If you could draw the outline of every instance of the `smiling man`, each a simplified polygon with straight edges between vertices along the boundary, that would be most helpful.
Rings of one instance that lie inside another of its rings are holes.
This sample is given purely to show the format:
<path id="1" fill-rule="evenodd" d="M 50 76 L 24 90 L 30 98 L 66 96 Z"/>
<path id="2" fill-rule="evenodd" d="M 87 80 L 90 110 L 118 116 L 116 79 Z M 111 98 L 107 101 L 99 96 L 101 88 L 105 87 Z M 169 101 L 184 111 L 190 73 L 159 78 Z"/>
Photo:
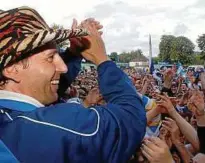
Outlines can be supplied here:
<path id="1" fill-rule="evenodd" d="M 111 163 L 123 163 L 127 161 L 139 146 L 145 134 L 146 120 L 145 112 L 142 102 L 130 80 L 116 65 L 107 59 L 104 43 L 98 30 L 92 21 L 84 21 L 78 29 L 54 31 L 48 27 L 45 22 L 35 10 L 26 7 L 22 7 L 0 13 L 0 101 L 0 138 L 17 159 L 21 162 L 32 163 L 60 163 L 67 162 L 72 163 L 83 162 L 96 163 L 100 162 Z M 66 39 L 77 40 L 75 45 L 80 44 L 86 47 L 81 55 L 86 59 L 91 61 L 97 66 L 98 70 L 99 89 L 107 104 L 88 109 L 77 103 L 66 103 L 52 104 L 58 100 L 58 91 L 62 85 L 60 81 L 62 76 L 69 83 L 76 76 L 77 72 L 76 62 L 80 63 L 79 57 L 70 57 L 71 54 L 64 53 L 61 58 L 56 49 L 56 44 Z"/>
<path id="2" fill-rule="evenodd" d="M 7 82 L 4 86 L 4 90 L 20 93 L 26 95 L 35 99 L 42 104 L 46 105 L 50 104 L 58 99 L 57 91 L 59 86 L 60 75 L 67 72 L 67 68 L 65 64 L 59 55 L 56 48 L 55 44 L 47 43 L 47 44 L 31 52 L 31 56 L 27 59 L 23 61 L 19 61 L 19 62 L 10 66 L 3 71 L 3 74 L 8 78 L 13 79 L 13 82 Z"/>

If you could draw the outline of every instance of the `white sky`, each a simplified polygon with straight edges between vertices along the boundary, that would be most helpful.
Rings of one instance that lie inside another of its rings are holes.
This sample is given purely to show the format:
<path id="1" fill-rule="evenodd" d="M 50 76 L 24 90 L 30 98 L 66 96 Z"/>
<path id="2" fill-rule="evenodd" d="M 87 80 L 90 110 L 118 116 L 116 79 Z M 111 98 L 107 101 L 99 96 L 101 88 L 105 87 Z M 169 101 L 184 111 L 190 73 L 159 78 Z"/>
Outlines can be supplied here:
<path id="1" fill-rule="evenodd" d="M 72 22 L 72 18 L 76 18 L 80 21 L 88 17 L 93 17 L 102 22 L 104 26 L 104 38 L 108 53 L 115 51 L 118 52 L 134 50 L 141 48 L 146 56 L 148 53 L 148 38 L 149 32 L 152 36 L 153 53 L 155 57 L 158 53 L 158 48 L 161 35 L 166 34 L 171 34 L 177 36 L 183 35 L 189 38 L 196 44 L 197 37 L 205 32 L 205 0 L 71 0 L 0 0 L 2 1 L 0 9 L 5 10 L 16 7 L 23 6 L 28 6 L 34 8 L 45 18 L 46 22 L 50 25 L 54 23 L 60 24 L 68 28 Z"/>

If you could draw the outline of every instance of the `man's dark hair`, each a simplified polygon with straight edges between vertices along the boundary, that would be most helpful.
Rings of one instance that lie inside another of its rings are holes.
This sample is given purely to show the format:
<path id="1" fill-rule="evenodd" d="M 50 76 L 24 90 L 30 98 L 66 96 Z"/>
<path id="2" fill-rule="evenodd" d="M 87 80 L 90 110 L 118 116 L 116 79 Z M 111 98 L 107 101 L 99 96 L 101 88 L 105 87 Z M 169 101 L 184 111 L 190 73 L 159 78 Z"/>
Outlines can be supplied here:
<path id="1" fill-rule="evenodd" d="M 0 85 L 1 87 L 5 85 L 9 80 L 11 80 L 17 83 L 17 81 L 15 79 L 9 78 L 5 76 L 4 76 L 3 72 L 4 68 L 0 70 Z M 25 69 L 29 66 L 28 58 L 26 58 L 18 62 L 22 62 L 24 70 Z"/>
<path id="2" fill-rule="evenodd" d="M 28 53 L 26 54 L 28 55 L 22 55 L 22 58 L 21 56 L 17 58 L 19 59 L 15 60 L 9 64 L 5 67 L 1 67 L 0 70 L 0 86 L 4 86 L 9 80 L 11 80 L 17 83 L 17 81 L 15 79 L 9 78 L 5 76 L 4 77 L 3 70 L 6 68 L 16 63 L 21 62 L 22 62 L 23 68 L 26 69 L 29 67 L 28 56 L 31 56 L 40 52 L 45 48 L 47 44 L 41 47 L 39 47 L 33 50 Z"/>

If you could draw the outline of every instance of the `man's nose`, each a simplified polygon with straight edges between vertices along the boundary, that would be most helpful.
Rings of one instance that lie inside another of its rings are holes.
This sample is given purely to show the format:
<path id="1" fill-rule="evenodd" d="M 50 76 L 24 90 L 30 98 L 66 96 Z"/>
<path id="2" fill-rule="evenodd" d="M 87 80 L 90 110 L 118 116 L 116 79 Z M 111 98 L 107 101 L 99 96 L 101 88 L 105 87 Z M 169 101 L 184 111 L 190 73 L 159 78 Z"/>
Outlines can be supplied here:
<path id="1" fill-rule="evenodd" d="M 60 56 L 58 55 L 56 59 L 56 71 L 61 73 L 65 73 L 69 70 L 68 69 L 66 65 Z"/>

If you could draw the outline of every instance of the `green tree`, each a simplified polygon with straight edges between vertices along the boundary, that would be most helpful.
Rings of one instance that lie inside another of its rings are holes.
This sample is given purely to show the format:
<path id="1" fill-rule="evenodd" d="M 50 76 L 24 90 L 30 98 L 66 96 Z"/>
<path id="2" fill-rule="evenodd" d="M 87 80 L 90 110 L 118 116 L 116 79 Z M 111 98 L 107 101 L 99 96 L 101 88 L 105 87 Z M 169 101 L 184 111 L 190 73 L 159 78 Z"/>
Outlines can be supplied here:
<path id="1" fill-rule="evenodd" d="M 157 63 L 161 61 L 162 60 L 158 57 L 152 57 L 153 63 L 155 64 L 159 64 Z"/>
<path id="2" fill-rule="evenodd" d="M 202 34 L 202 35 L 198 37 L 197 42 L 198 46 L 201 51 L 201 60 L 202 58 L 204 62 L 205 60 L 205 34 Z"/>
<path id="3" fill-rule="evenodd" d="M 198 54 L 194 54 L 193 56 L 193 60 L 191 62 L 192 65 L 203 65 L 204 64 L 204 60 L 202 59 L 201 58 L 201 54 L 200 53 Z"/>
<path id="4" fill-rule="evenodd" d="M 191 40 L 186 37 L 182 36 L 179 37 L 176 37 L 174 42 L 173 43 L 171 57 L 171 59 L 175 61 L 179 61 L 184 64 L 188 64 L 192 62 L 194 55 L 193 57 L 195 45 L 193 44 Z"/>
<path id="5" fill-rule="evenodd" d="M 147 59 L 143 54 L 141 49 L 139 49 L 137 50 L 128 52 L 124 52 L 119 55 L 119 58 L 120 62 L 125 63 L 126 63 L 130 62 L 134 60 L 139 60 L 137 61 L 141 60 L 145 61 L 143 60 L 147 60 Z"/>
<path id="6" fill-rule="evenodd" d="M 112 52 L 110 55 L 110 59 L 116 62 L 119 62 L 119 57 L 117 52 Z"/>
<path id="7" fill-rule="evenodd" d="M 171 57 L 173 50 L 173 45 L 176 37 L 171 35 L 163 35 L 161 38 L 161 40 L 159 46 L 159 56 L 160 60 L 165 61 L 171 61 Z"/>
<path id="8" fill-rule="evenodd" d="M 62 30 L 65 28 L 61 25 L 59 25 L 54 23 L 54 24 L 51 25 L 51 28 L 54 30 Z M 59 47 L 62 48 L 70 46 L 69 45 L 69 41 L 67 41 L 69 40 L 65 41 L 59 44 Z"/>
<path id="9" fill-rule="evenodd" d="M 176 37 L 171 35 L 163 35 L 161 39 L 161 41 L 159 47 L 160 52 L 159 54 L 159 58 L 163 61 L 169 61 L 175 62 L 179 61 L 184 64 L 190 64 L 193 59 L 194 50 L 195 46 L 190 39 L 187 38 L 183 36 Z"/>

